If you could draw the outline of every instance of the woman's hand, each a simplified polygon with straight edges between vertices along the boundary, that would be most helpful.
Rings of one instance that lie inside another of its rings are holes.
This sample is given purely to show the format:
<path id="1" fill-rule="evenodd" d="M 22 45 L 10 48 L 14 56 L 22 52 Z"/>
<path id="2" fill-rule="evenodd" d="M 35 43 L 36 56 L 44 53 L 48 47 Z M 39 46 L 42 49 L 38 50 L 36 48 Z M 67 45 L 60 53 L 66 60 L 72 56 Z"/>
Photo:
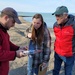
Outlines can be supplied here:
<path id="1" fill-rule="evenodd" d="M 28 33 L 27 37 L 30 38 L 31 38 L 32 34 L 30 33 Z"/>
<path id="2" fill-rule="evenodd" d="M 35 50 L 34 54 L 35 52 L 35 54 L 38 53 L 42 52 L 42 50 Z"/>
<path id="3" fill-rule="evenodd" d="M 42 65 L 44 66 L 42 67 L 46 66 L 47 63 L 44 63 L 44 61 Z"/>
<path id="4" fill-rule="evenodd" d="M 23 46 L 18 49 L 20 50 L 28 50 L 28 47 L 27 46 Z"/>

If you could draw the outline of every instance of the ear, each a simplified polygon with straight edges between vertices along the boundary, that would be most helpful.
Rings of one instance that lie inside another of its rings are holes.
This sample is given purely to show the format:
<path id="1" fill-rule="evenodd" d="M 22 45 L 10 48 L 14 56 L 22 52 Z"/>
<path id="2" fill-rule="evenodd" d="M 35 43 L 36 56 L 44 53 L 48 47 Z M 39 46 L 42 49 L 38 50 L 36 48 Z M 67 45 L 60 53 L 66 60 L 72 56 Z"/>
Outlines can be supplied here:
<path id="1" fill-rule="evenodd" d="M 6 14 L 4 18 L 7 22 L 9 19 L 7 15 Z"/>
<path id="2" fill-rule="evenodd" d="M 68 18 L 68 14 L 66 14 L 66 18 Z"/>

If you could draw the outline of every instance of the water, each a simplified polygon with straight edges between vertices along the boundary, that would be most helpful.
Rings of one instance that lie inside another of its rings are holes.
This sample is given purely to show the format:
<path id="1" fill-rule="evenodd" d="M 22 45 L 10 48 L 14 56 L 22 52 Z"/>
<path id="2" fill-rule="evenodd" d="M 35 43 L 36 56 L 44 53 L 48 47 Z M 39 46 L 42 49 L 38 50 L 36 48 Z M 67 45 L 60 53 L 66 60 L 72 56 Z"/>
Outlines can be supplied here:
<path id="1" fill-rule="evenodd" d="M 39 14 L 43 14 L 42 15 L 44 19 L 44 20 L 49 28 L 52 28 L 55 21 L 56 21 L 54 16 L 50 13 L 41 13 Z M 37 13 L 27 12 L 19 12 L 19 15 L 26 16 L 32 16 Z M 32 20 L 32 17 L 24 17 L 25 20 L 29 22 L 33 21 Z"/>
<path id="2" fill-rule="evenodd" d="M 42 14 L 42 15 L 44 19 L 44 20 L 49 28 L 53 28 L 53 25 L 56 20 L 54 15 L 51 14 L 53 13 L 39 13 Z M 29 12 L 19 12 L 19 15 L 26 16 L 32 16 L 37 13 Z M 29 22 L 33 21 L 32 20 L 32 17 L 24 17 L 25 20 Z M 74 13 L 73 15 L 75 15 Z"/>

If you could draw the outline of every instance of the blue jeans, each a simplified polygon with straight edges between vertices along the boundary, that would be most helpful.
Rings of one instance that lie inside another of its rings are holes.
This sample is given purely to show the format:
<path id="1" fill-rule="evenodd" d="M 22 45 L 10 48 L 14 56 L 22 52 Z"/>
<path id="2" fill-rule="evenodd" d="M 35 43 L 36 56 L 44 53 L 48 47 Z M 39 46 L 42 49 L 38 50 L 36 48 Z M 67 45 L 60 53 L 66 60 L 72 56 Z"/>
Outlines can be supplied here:
<path id="1" fill-rule="evenodd" d="M 64 62 L 64 66 L 66 67 L 64 67 L 65 71 L 65 75 L 72 75 L 72 71 L 74 63 L 74 56 L 70 57 L 66 57 L 66 62 Z M 62 59 L 61 58 L 56 52 L 54 56 L 55 58 L 54 64 L 53 75 L 59 75 L 59 70 L 60 72 L 61 65 L 64 60 Z"/>
<path id="2" fill-rule="evenodd" d="M 29 54 L 28 61 L 27 70 L 27 72 L 28 70 L 27 75 L 35 75 L 33 74 L 38 75 L 38 68 L 33 68 L 32 65 L 33 61 L 33 57 L 30 55 Z"/>
<path id="3" fill-rule="evenodd" d="M 38 75 L 38 72 L 39 68 L 32 68 L 32 75 L 35 75 L 33 74 Z"/>
<path id="4" fill-rule="evenodd" d="M 32 70 L 33 58 L 31 54 L 28 55 L 28 59 L 27 70 L 27 75 L 32 75 Z M 34 46 L 32 40 L 30 40 L 29 45 L 29 51 L 32 50 L 34 50 Z"/>
<path id="5" fill-rule="evenodd" d="M 37 75 L 38 75 L 38 68 L 34 68 L 32 67 L 33 61 L 33 57 L 34 55 L 33 54 L 29 54 L 28 58 L 27 71 L 27 75 L 34 75 L 34 73 Z M 35 47 L 32 40 L 30 40 L 29 46 L 29 50 L 35 50 Z"/>
<path id="6" fill-rule="evenodd" d="M 33 59 L 32 55 L 29 55 L 28 58 L 27 70 L 27 75 L 33 75 L 32 72 L 32 67 Z"/>

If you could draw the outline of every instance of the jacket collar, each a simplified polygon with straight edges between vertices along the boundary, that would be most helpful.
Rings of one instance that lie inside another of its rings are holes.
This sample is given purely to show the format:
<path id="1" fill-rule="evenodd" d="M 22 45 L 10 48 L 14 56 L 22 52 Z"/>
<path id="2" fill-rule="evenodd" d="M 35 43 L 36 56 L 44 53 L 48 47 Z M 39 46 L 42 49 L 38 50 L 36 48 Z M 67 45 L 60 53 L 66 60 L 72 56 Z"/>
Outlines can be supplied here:
<path id="1" fill-rule="evenodd" d="M 74 16 L 70 14 L 69 16 L 68 14 L 68 19 L 62 26 L 64 25 L 65 26 L 72 25 L 75 19 L 75 17 Z M 62 25 L 58 25 L 56 21 L 54 24 L 54 28 L 55 26 L 58 27 L 62 27 L 60 26 Z"/>
<path id="2" fill-rule="evenodd" d="M 0 30 L 1 28 L 3 32 L 7 32 L 7 30 L 3 27 L 1 23 L 0 24 Z"/>

